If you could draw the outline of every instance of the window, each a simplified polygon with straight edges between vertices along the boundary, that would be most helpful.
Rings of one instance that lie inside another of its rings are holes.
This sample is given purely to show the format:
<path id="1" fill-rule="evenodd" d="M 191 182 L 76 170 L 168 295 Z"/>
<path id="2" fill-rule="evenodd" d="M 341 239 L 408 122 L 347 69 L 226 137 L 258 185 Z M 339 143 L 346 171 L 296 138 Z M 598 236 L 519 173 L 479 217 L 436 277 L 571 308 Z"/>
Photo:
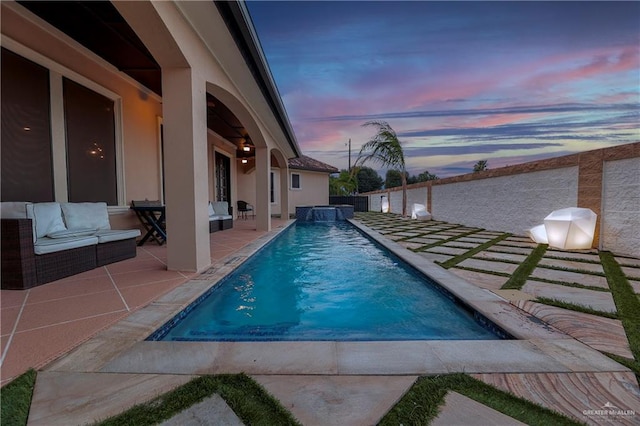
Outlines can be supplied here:
<path id="1" fill-rule="evenodd" d="M 42 202 L 54 200 L 54 185 L 50 119 L 49 70 L 2 47 L 1 54 L 1 142 L 1 191 L 2 201 L 23 201 Z"/>
<path id="2" fill-rule="evenodd" d="M 117 95 L 37 53 L 20 46 L 11 46 L 12 41 L 8 41 L 12 50 L 3 47 L 1 53 L 1 104 L 2 126 L 0 143 L 2 152 L 0 169 L 1 191 L 2 201 L 30 201 L 34 202 L 53 201 L 88 202 L 103 201 L 110 205 L 118 205 L 121 194 L 118 190 L 121 177 L 121 154 L 117 137 L 119 103 Z"/>
<path id="3" fill-rule="evenodd" d="M 275 177 L 274 176 L 274 172 L 270 172 L 270 201 L 271 203 L 275 203 L 275 196 L 274 181 Z"/>
<path id="4" fill-rule="evenodd" d="M 117 205 L 117 187 L 114 116 L 114 102 L 107 98 L 68 79 L 64 78 L 63 83 L 67 162 L 68 198 L 70 202 L 94 202 L 103 201 L 110 205 Z"/>
<path id="5" fill-rule="evenodd" d="M 301 183 L 300 174 L 296 173 L 292 173 L 291 176 L 291 188 L 294 189 L 300 189 L 301 187 Z"/>

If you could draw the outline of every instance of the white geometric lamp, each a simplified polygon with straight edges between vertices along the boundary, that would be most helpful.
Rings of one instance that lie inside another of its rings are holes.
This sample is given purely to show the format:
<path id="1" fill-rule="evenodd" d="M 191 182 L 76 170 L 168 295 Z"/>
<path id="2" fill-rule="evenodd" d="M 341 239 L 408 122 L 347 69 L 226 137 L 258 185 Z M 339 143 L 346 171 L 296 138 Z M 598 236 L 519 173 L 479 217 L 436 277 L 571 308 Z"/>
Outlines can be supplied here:
<path id="1" fill-rule="evenodd" d="M 387 197 L 386 196 L 382 196 L 381 199 L 381 211 L 384 213 L 388 213 L 389 211 L 389 202 Z"/>
<path id="2" fill-rule="evenodd" d="M 554 211 L 544 219 L 544 225 L 548 239 L 549 245 L 553 247 L 567 250 L 578 249 L 590 249 L 592 245 L 594 236 L 597 216 L 594 212 L 586 208 L 576 208 L 572 207 Z"/>
<path id="3" fill-rule="evenodd" d="M 425 206 L 424 205 L 416 203 L 412 205 L 412 211 L 411 218 L 413 219 L 426 220 L 430 220 L 431 218 L 431 214 L 427 211 Z"/>
<path id="4" fill-rule="evenodd" d="M 543 224 L 535 226 L 527 231 L 530 238 L 535 242 L 539 244 L 549 244 L 546 231 L 545 226 L 546 225 Z"/>

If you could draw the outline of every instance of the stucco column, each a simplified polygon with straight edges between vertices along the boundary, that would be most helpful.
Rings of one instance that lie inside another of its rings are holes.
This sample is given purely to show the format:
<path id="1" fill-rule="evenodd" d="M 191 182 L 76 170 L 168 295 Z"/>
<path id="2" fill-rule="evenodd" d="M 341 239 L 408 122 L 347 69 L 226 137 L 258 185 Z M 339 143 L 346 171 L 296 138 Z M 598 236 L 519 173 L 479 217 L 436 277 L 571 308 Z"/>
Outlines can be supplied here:
<path id="1" fill-rule="evenodd" d="M 271 222 L 270 218 L 271 214 L 270 189 L 270 157 L 268 147 L 256 147 L 256 164 L 255 168 L 256 172 L 256 229 L 259 231 L 271 231 Z"/>
<path id="2" fill-rule="evenodd" d="M 289 219 L 290 214 L 289 197 L 289 170 L 286 166 L 280 169 L 280 191 L 281 198 L 280 202 L 281 208 L 281 219 Z"/>
<path id="3" fill-rule="evenodd" d="M 195 76 L 190 68 L 163 68 L 162 73 L 163 104 L 165 193 L 166 213 L 168 270 L 198 271 L 211 264 L 210 255 L 207 208 L 208 194 L 207 133 L 205 99 L 205 82 Z"/>

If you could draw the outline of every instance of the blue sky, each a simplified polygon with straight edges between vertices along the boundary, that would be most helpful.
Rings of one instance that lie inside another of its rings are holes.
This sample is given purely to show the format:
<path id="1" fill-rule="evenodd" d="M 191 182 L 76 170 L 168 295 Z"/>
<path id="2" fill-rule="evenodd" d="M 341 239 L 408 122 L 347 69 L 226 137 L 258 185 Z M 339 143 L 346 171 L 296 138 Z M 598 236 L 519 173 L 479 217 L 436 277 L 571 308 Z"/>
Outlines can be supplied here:
<path id="1" fill-rule="evenodd" d="M 347 140 L 352 140 L 352 162 L 362 144 L 372 136 L 372 128 L 361 125 L 370 120 L 385 120 L 394 128 L 403 143 L 409 172 L 414 175 L 427 170 L 442 177 L 468 173 L 478 160 L 487 160 L 489 169 L 631 142 L 640 141 L 640 2 L 541 2 L 323 1 L 264 1 L 247 2 L 256 31 L 303 153 L 342 169 L 348 167 Z"/>

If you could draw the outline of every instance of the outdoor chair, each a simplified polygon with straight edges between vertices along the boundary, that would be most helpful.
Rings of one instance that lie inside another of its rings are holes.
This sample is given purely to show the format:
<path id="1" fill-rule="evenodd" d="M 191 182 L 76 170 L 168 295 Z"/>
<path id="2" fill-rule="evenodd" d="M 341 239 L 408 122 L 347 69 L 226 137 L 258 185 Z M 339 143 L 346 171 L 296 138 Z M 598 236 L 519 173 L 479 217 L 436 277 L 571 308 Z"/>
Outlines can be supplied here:
<path id="1" fill-rule="evenodd" d="M 252 205 L 244 201 L 240 200 L 237 201 L 238 211 L 238 217 L 242 217 L 242 218 L 246 219 L 249 212 L 253 216 L 255 216 L 254 210 Z"/>

